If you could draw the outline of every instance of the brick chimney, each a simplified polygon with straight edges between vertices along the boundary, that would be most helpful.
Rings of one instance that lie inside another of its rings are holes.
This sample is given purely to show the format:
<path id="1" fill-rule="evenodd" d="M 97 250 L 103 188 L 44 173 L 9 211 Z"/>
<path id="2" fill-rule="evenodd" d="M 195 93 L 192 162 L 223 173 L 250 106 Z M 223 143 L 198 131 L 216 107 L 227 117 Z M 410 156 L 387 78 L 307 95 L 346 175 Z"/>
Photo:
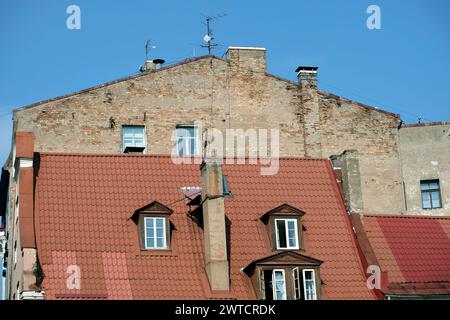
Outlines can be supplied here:
<path id="1" fill-rule="evenodd" d="M 299 66 L 296 70 L 298 78 L 300 91 L 300 95 L 302 103 L 304 133 L 305 149 L 305 156 L 313 158 L 322 158 L 322 151 L 320 125 L 320 108 L 319 97 L 317 89 L 317 73 L 318 67 Z"/>
<path id="2" fill-rule="evenodd" d="M 221 163 L 217 160 L 202 162 L 201 168 L 202 188 L 202 203 L 204 232 L 205 254 L 205 267 L 210 285 L 212 291 L 229 291 L 229 264 L 227 254 L 226 226 L 222 179 L 223 180 Z"/>
<path id="3" fill-rule="evenodd" d="M 250 47 L 229 47 L 227 51 L 227 57 L 230 62 L 231 68 L 234 72 L 244 73 L 249 75 L 252 74 L 265 74 L 266 70 L 266 48 Z"/>
<path id="4" fill-rule="evenodd" d="M 339 162 L 341 168 L 342 174 L 342 184 L 346 206 L 349 213 L 358 213 L 362 214 L 364 210 L 361 181 L 360 173 L 359 160 L 359 154 L 357 150 L 345 150 L 342 154 L 338 156 L 334 156 L 335 160 Z"/>
<path id="5" fill-rule="evenodd" d="M 317 73 L 318 67 L 300 66 L 296 69 L 298 80 L 299 80 L 299 84 L 304 87 L 315 88 L 316 90 L 317 86 Z"/>

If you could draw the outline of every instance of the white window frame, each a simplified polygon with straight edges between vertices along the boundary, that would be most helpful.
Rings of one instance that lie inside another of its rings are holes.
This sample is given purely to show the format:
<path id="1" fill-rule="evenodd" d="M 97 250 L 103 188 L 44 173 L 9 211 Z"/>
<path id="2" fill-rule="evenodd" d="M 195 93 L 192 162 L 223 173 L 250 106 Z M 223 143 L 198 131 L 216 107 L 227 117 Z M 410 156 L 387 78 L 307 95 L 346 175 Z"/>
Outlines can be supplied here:
<path id="1" fill-rule="evenodd" d="M 198 126 L 194 125 L 177 125 L 175 131 L 176 129 L 176 147 L 178 156 L 182 157 L 185 156 L 187 157 L 198 156 L 200 155 L 200 143 L 199 145 L 200 138 L 199 140 Z M 192 128 L 193 130 L 194 128 L 194 136 L 188 136 L 190 137 L 184 136 L 179 136 L 178 134 L 178 130 L 181 129 L 187 130 Z M 185 154 L 180 154 L 179 145 L 179 143 L 178 145 L 180 139 L 182 139 L 184 145 L 183 151 L 184 149 Z M 195 148 L 194 150 L 194 154 L 191 154 L 191 149 L 189 143 L 188 145 L 188 141 L 190 141 L 194 144 Z"/>
<path id="2" fill-rule="evenodd" d="M 293 250 L 291 249 L 297 250 L 299 249 L 299 245 L 298 226 L 297 219 L 284 218 L 282 219 L 275 219 L 275 226 L 276 242 L 276 246 L 278 250 Z M 284 221 L 285 225 L 286 241 L 286 247 L 280 247 L 279 238 L 278 221 Z M 293 221 L 295 226 L 295 235 L 296 245 L 294 246 L 290 246 L 289 243 L 289 236 L 288 223 L 289 221 Z"/>
<path id="3" fill-rule="evenodd" d="M 301 276 L 300 269 L 299 267 L 295 267 L 293 270 L 293 276 L 294 294 L 294 300 L 300 300 L 301 298 Z"/>
<path id="4" fill-rule="evenodd" d="M 142 153 L 146 153 L 147 149 L 147 140 L 146 127 L 141 125 L 123 125 L 121 129 L 122 139 L 122 152 L 124 152 L 127 146 L 125 145 L 124 140 L 124 128 L 128 128 L 133 127 L 138 128 L 142 128 L 143 132 L 143 142 L 144 152 Z M 133 138 L 134 140 L 134 137 Z"/>
<path id="5" fill-rule="evenodd" d="M 166 224 L 166 218 L 162 217 L 144 217 L 144 245 L 145 249 L 154 250 L 166 250 L 167 248 Z M 163 230 L 164 246 L 162 247 L 158 247 L 157 245 L 157 241 L 156 222 L 157 218 L 163 220 Z M 147 235 L 147 220 L 150 219 L 154 220 L 153 226 L 154 242 L 155 247 L 148 247 L 147 244 L 147 238 L 149 238 Z"/>
<path id="6" fill-rule="evenodd" d="M 305 300 L 317 300 L 317 290 L 315 274 L 315 270 L 313 269 L 304 269 L 302 270 L 303 278 L 304 294 Z M 307 281 L 305 274 L 306 276 L 306 272 L 312 272 L 313 289 L 313 293 L 314 295 L 313 299 L 309 299 L 308 296 L 307 292 L 306 279 Z"/>
<path id="7" fill-rule="evenodd" d="M 272 272 L 272 281 L 273 299 L 275 300 L 279 300 L 277 299 L 276 290 L 276 280 L 275 273 L 277 272 L 281 272 L 283 276 L 283 282 L 284 296 L 282 300 L 287 300 L 287 294 L 286 283 L 285 270 L 283 269 L 274 269 Z"/>

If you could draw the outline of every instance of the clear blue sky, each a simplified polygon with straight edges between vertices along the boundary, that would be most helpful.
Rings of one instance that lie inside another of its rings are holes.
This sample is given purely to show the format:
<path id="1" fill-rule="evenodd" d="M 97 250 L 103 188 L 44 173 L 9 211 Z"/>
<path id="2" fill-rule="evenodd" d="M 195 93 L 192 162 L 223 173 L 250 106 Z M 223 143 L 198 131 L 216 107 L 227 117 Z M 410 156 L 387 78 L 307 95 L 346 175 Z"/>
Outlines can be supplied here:
<path id="1" fill-rule="evenodd" d="M 199 56 L 206 51 L 194 46 L 201 43 L 205 32 L 202 14 L 228 13 L 227 17 L 218 20 L 213 26 L 218 43 L 224 45 L 214 53 L 221 56 L 229 45 L 262 46 L 267 48 L 269 72 L 295 81 L 295 70 L 298 65 L 319 65 L 320 88 L 341 95 L 400 114 L 406 122 L 415 122 L 420 114 L 426 121 L 450 120 L 450 18 L 450 0 L 414 0 L 404 1 L 370 0 L 340 0 L 246 1 L 224 0 L 220 1 L 80 0 L 36 1 L 0 0 L 0 163 L 4 162 L 9 151 L 11 123 L 10 110 L 18 107 L 99 84 L 136 73 L 144 58 L 144 42 L 150 38 L 157 47 L 153 55 L 172 62 L 193 56 L 193 48 Z M 76 3 L 81 9 L 81 30 L 67 30 L 66 25 L 66 7 Z M 367 8 L 371 3 L 381 7 L 382 30 L 369 30 L 366 26 Z"/>

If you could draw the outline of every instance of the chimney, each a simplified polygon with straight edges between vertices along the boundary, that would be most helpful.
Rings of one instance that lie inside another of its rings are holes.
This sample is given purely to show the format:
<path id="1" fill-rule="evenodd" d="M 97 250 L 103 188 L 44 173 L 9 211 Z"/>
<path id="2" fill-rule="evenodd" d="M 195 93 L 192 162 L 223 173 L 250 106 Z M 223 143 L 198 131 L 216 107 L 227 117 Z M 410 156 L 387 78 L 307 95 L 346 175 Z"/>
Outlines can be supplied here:
<path id="1" fill-rule="evenodd" d="M 313 88 L 317 88 L 317 73 L 318 67 L 299 66 L 296 70 L 299 83 L 302 87 Z"/>
<path id="2" fill-rule="evenodd" d="M 266 70 L 266 48 L 250 47 L 229 47 L 227 51 L 227 57 L 230 62 L 231 67 L 233 71 L 237 72 L 241 72 L 247 74 L 265 74 Z"/>
<path id="3" fill-rule="evenodd" d="M 162 66 L 165 62 L 165 60 L 161 59 L 156 59 L 152 60 L 147 60 L 144 62 L 144 66 L 141 66 L 140 69 L 141 72 L 150 72 L 158 70 L 162 68 Z"/>
<path id="4" fill-rule="evenodd" d="M 349 213 L 358 213 L 362 214 L 364 209 L 363 203 L 361 181 L 360 175 L 359 160 L 359 154 L 357 150 L 346 150 L 333 161 L 338 161 L 340 165 L 342 174 L 342 185 L 346 206 Z"/>
<path id="5" fill-rule="evenodd" d="M 210 285 L 212 291 L 229 291 L 229 265 L 227 253 L 226 225 L 225 218 L 222 178 L 223 179 L 220 160 L 204 161 L 201 166 L 202 190 L 202 204 L 204 232 L 205 254 L 205 267 Z"/>

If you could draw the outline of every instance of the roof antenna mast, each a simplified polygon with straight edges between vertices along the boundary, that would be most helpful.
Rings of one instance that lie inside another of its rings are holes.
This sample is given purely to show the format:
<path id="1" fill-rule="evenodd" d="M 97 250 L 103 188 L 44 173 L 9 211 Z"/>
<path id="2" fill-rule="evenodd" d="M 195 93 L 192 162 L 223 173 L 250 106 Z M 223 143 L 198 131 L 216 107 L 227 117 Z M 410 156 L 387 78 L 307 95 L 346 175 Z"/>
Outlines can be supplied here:
<path id="1" fill-rule="evenodd" d="M 208 54 L 211 54 L 211 52 L 214 48 L 218 46 L 217 44 L 213 43 L 214 38 L 213 36 L 213 32 L 211 26 L 212 21 L 226 16 L 226 14 L 220 14 L 222 15 L 212 16 L 204 16 L 206 21 L 205 26 L 206 24 L 207 29 L 207 33 L 203 38 L 203 39 L 207 44 L 201 46 L 208 49 Z"/>

